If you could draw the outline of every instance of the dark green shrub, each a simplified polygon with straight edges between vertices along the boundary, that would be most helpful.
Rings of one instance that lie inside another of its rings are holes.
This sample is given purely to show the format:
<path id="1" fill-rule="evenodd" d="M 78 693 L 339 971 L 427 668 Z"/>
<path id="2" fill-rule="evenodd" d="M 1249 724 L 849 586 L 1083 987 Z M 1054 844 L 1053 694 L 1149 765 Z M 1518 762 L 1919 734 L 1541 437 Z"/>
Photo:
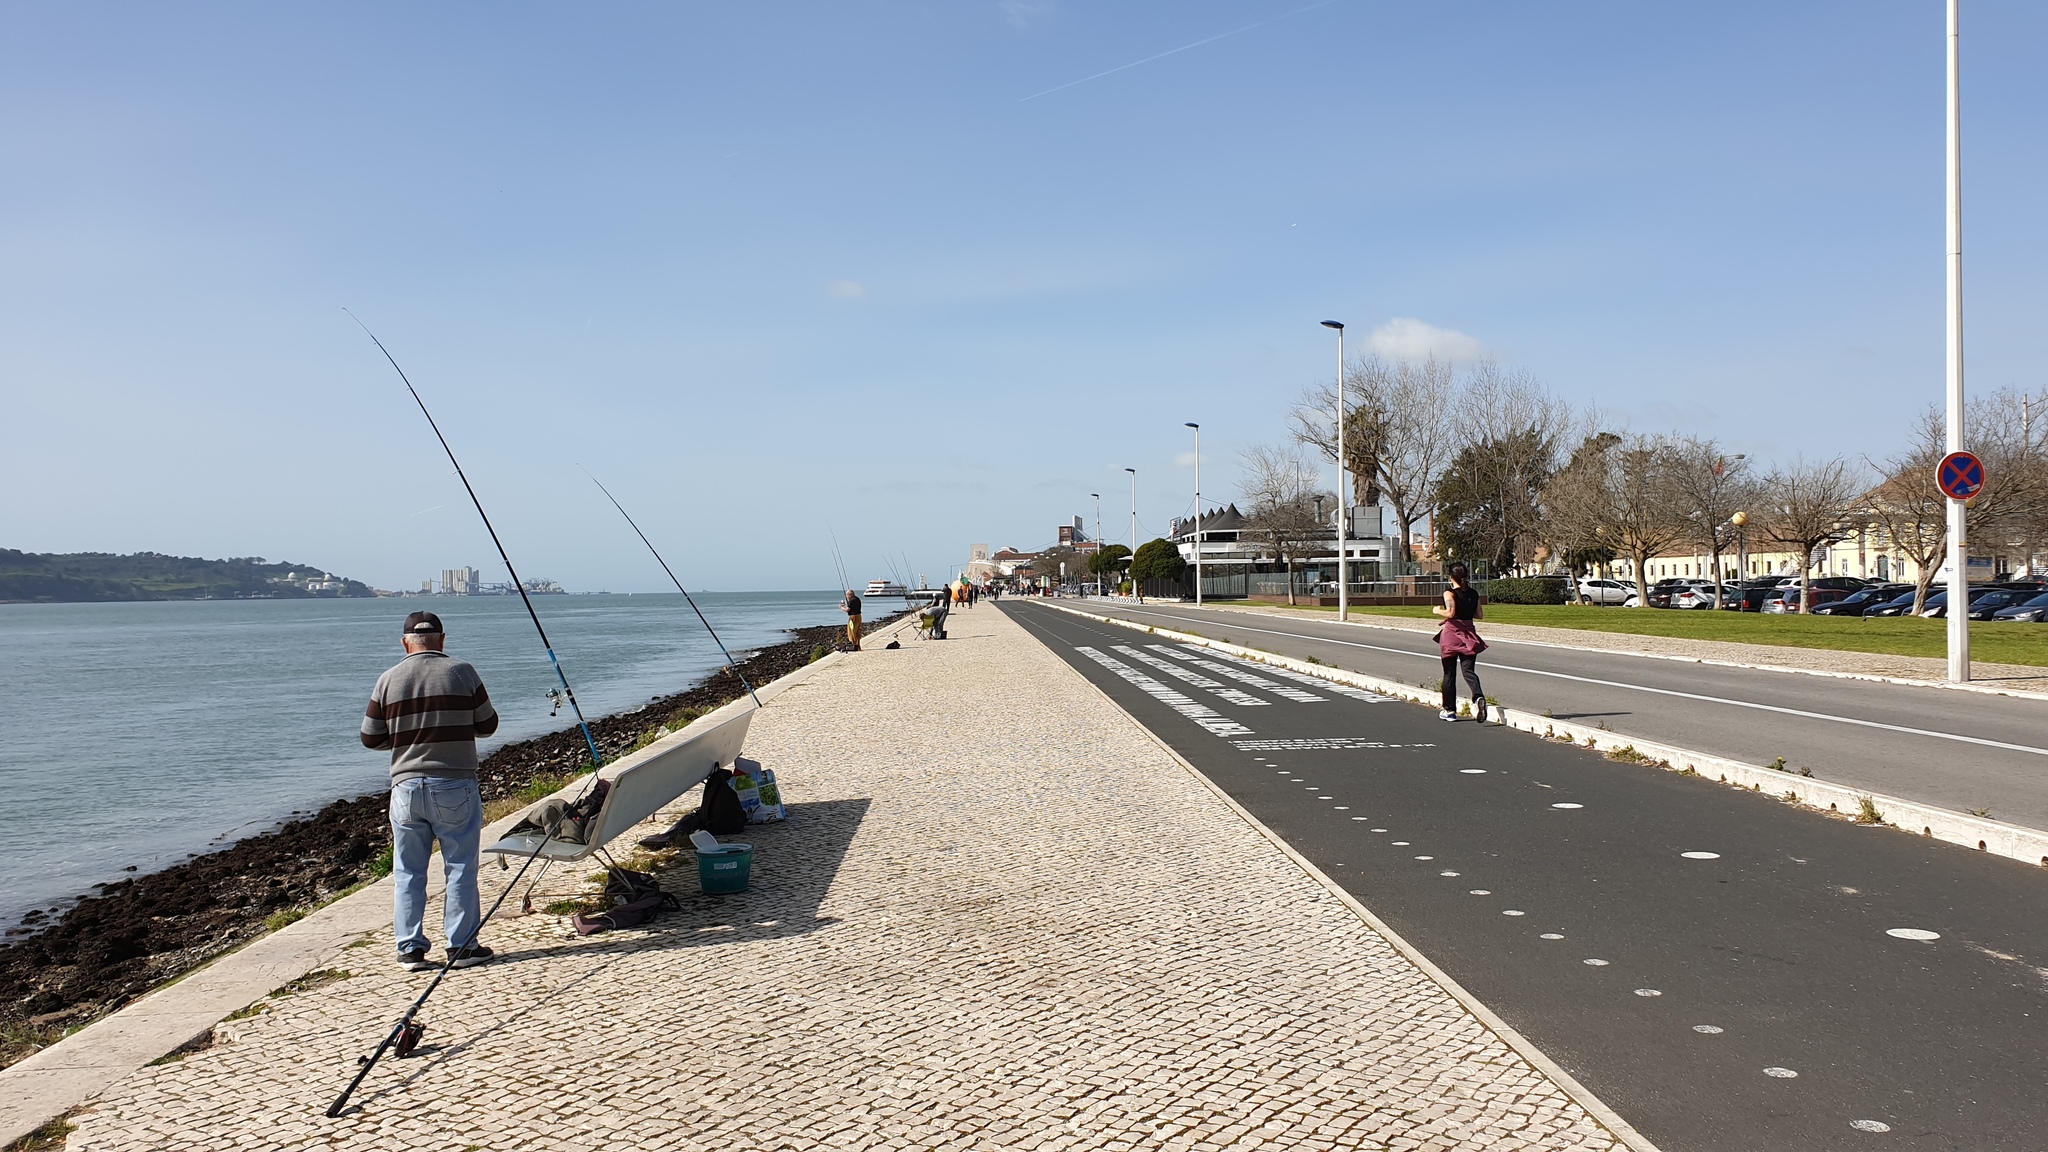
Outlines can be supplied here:
<path id="1" fill-rule="evenodd" d="M 1562 604 L 1566 602 L 1566 582 L 1555 578 L 1501 577 L 1491 580 L 1487 590 L 1487 598 L 1490 602 L 1504 604 Z"/>

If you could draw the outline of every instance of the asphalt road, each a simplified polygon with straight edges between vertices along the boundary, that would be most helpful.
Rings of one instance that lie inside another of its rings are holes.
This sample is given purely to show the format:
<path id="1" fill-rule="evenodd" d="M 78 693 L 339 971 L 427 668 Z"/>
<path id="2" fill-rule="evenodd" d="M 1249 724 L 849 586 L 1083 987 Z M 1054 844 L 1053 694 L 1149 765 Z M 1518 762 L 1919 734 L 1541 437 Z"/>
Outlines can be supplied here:
<path id="1" fill-rule="evenodd" d="M 2012 1150 L 2048 1148 L 2048 878 L 2039 867 L 1811 812 L 1694 777 L 1610 762 L 1592 752 L 1499 727 L 1441 722 L 1432 710 L 1334 686 L 1280 678 L 1269 668 L 1023 601 L 1002 601 L 1008 613 L 1666 1151 L 1859 1148 Z"/>
<path id="2" fill-rule="evenodd" d="M 2048 704 L 2037 700 L 1835 677 L 1758 670 L 1491 639 L 1479 667 L 1486 691 L 1504 704 L 1706 753 L 1764 766 L 1782 755 L 1794 771 L 1803 766 L 1819 779 L 1963 812 L 1988 808 L 1990 818 L 2048 830 Z M 1427 633 L 1180 605 L 1148 606 L 1088 600 L 1084 608 L 1298 657 L 1314 656 L 1325 663 L 1409 684 L 1438 679 L 1441 661 Z"/>

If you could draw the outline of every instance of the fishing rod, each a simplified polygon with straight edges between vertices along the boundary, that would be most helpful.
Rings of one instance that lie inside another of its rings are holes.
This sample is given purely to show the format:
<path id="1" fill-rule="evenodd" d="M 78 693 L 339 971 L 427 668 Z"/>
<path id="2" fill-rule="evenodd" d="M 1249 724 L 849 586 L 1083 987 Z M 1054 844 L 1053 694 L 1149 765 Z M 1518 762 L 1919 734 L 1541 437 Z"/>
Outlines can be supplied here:
<path id="1" fill-rule="evenodd" d="M 331 1118 L 340 1116 L 352 1095 L 387 1052 L 395 1047 L 402 1058 L 412 1053 L 424 1033 L 424 1025 L 416 1021 L 417 1014 L 453 968 L 458 954 L 472 948 L 484 925 L 494 916 L 536 859 L 554 838 L 561 820 L 543 828 L 541 839 L 460 946 L 452 948 L 440 969 L 370 1056 L 359 1058 L 359 1071 L 325 1112 Z M 562 688 L 563 697 L 571 704 L 596 766 L 602 764 L 602 756 L 528 595 L 478 498 L 434 418 L 396 360 L 354 312 L 344 309 L 372 340 L 404 382 L 448 456 L 485 525 L 540 636 Z M 588 796 L 595 785 L 595 776 L 578 803 Z"/>
<path id="2" fill-rule="evenodd" d="M 752 686 L 738 668 L 737 664 L 700 609 L 666 562 L 624 508 L 601 482 L 585 468 L 586 473 L 615 506 L 661 565 L 677 588 L 684 596 L 726 658 L 728 670 L 738 678 L 758 708 L 762 704 Z"/>
<path id="3" fill-rule="evenodd" d="M 427 420 L 448 457 L 485 526 L 542 641 L 551 665 L 557 676 L 564 697 L 572 708 L 595 763 L 601 763 L 603 758 L 542 624 L 526 590 L 481 503 L 448 443 L 421 397 L 390 353 L 360 319 L 344 309 L 363 329 L 398 374 Z"/>
<path id="4" fill-rule="evenodd" d="M 836 540 L 836 532 L 828 525 L 828 533 L 830 537 L 836 565 L 843 590 L 852 591 L 844 566 L 841 552 Z"/>

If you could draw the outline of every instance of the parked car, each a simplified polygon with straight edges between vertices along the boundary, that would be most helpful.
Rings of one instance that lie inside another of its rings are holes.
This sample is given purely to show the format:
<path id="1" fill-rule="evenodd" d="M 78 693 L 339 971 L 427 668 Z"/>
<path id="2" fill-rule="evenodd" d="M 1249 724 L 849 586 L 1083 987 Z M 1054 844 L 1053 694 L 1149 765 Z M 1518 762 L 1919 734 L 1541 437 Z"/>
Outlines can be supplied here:
<path id="1" fill-rule="evenodd" d="M 1711 610 L 1715 604 L 1715 587 L 1709 582 L 1700 582 L 1674 590 L 1669 594 L 1666 606 L 1673 609 L 1700 610 Z"/>
<path id="2" fill-rule="evenodd" d="M 1889 602 L 1903 593 L 1909 596 L 1913 589 L 1911 585 L 1887 583 L 1869 586 L 1852 592 L 1843 599 L 1819 606 L 1812 610 L 1815 614 L 1853 616 L 1862 616 L 1869 610 Z"/>
<path id="3" fill-rule="evenodd" d="M 1799 613 L 1801 590 L 1796 584 L 1774 590 L 1762 604 L 1760 611 L 1774 614 Z M 1807 602 L 1810 608 L 1841 601 L 1850 594 L 1847 590 L 1836 588 L 1816 588 L 1808 589 Z"/>
<path id="4" fill-rule="evenodd" d="M 1996 620 L 2039 623 L 2048 620 L 2048 593 L 2042 593 L 1997 610 L 1992 614 L 1991 619 Z"/>
<path id="5" fill-rule="evenodd" d="M 2011 591 L 1987 586 L 1980 586 L 1969 589 L 1970 616 L 1976 619 L 1976 607 L 1979 601 L 1987 597 L 1996 595 L 2000 597 L 2000 606 L 2008 606 L 2013 600 L 2002 598 L 2014 595 Z M 1945 591 L 1930 593 L 1919 615 L 1929 618 L 1945 618 L 1948 613 L 1949 594 Z M 1907 605 L 1910 611 L 1910 598 Z"/>
<path id="6" fill-rule="evenodd" d="M 1776 587 L 1776 580 L 1751 579 L 1724 585 L 1722 607 L 1726 610 L 1755 612 L 1760 610 L 1763 599 Z"/>
<path id="7" fill-rule="evenodd" d="M 1633 582 L 1594 578 L 1584 578 L 1579 581 L 1579 592 L 1583 599 L 1597 605 L 1621 605 L 1637 593 Z"/>
<path id="8" fill-rule="evenodd" d="M 1991 620 L 1998 611 L 2035 598 L 2036 592 L 2032 589 L 1995 588 L 1984 591 L 1980 594 L 1973 592 L 1969 607 L 1969 618 L 1975 620 Z"/>

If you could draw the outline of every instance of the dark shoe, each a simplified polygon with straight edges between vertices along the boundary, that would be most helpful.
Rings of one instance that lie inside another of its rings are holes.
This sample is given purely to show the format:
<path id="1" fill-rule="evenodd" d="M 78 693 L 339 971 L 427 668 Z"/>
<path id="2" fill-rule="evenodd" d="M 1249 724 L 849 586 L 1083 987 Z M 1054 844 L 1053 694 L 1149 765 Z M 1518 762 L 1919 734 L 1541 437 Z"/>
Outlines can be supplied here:
<path id="1" fill-rule="evenodd" d="M 641 847 L 657 850 L 667 849 L 673 845 L 675 837 L 672 833 L 664 832 L 641 838 L 638 842 Z"/>
<path id="2" fill-rule="evenodd" d="M 414 948 L 399 951 L 398 961 L 401 967 L 410 971 L 423 971 L 430 970 L 436 966 L 430 959 L 427 950 L 423 948 Z"/>
<path id="3" fill-rule="evenodd" d="M 469 947 L 449 950 L 451 967 L 459 969 L 479 966 L 489 961 L 493 955 L 493 950 L 486 946 L 474 945 Z"/>

